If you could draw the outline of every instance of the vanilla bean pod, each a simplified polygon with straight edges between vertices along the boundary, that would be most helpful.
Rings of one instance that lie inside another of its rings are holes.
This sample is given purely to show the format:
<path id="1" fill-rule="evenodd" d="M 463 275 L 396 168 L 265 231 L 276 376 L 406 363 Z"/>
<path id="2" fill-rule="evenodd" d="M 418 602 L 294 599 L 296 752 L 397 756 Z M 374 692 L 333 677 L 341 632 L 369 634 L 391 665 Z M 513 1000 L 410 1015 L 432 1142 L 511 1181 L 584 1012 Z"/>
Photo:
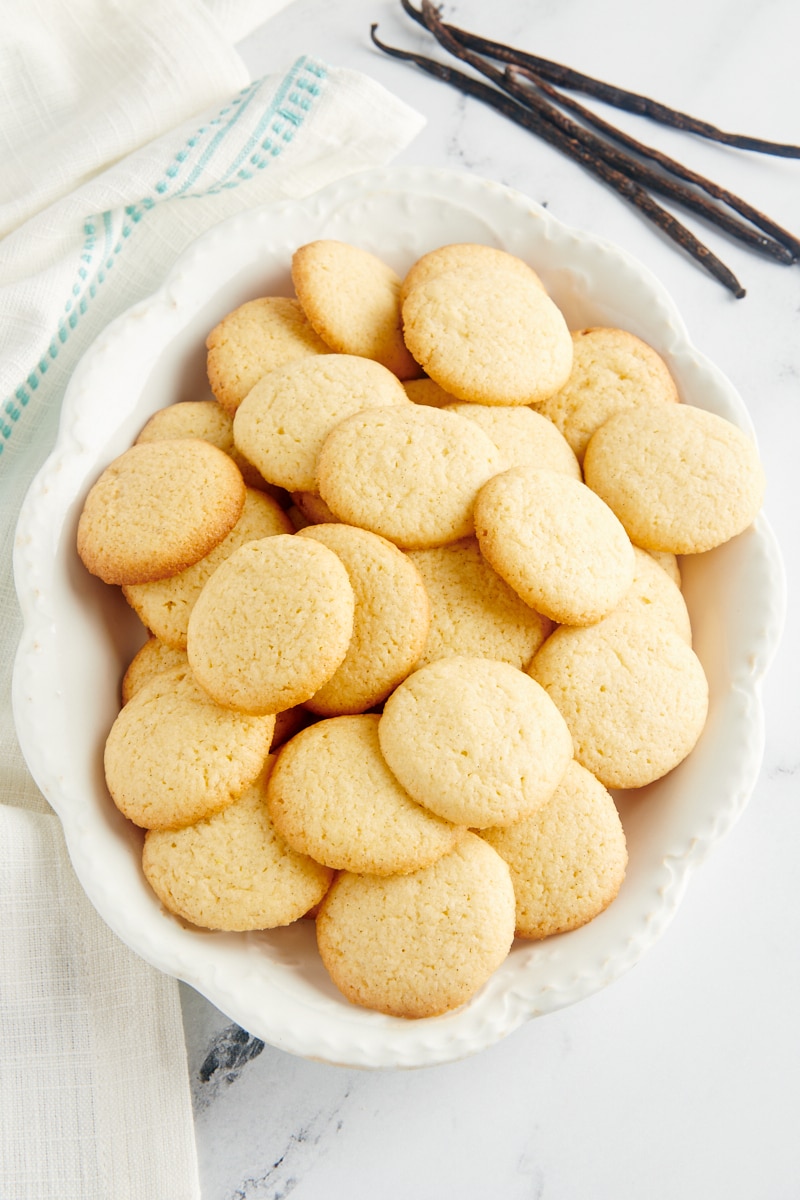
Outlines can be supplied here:
<path id="1" fill-rule="evenodd" d="M 740 197 L 654 148 L 641 142 L 620 130 L 571 97 L 564 95 L 533 71 L 508 65 L 503 73 L 513 81 L 519 76 L 530 80 L 534 86 L 558 104 L 567 108 L 611 139 L 639 155 L 655 162 L 664 170 L 692 184 L 739 213 L 791 252 L 791 259 L 784 258 L 780 260 L 796 262 L 800 256 L 800 239 L 754 207 Z"/>
<path id="2" fill-rule="evenodd" d="M 695 135 L 737 148 L 781 157 L 800 158 L 800 146 L 725 132 L 709 123 L 669 107 L 648 97 L 622 89 L 558 63 L 472 33 L 449 24 L 444 24 L 447 32 L 467 48 L 513 66 L 526 67 L 549 82 L 589 95 L 613 106 Z M 413 19 L 424 25 L 420 12 L 402 0 L 404 8 Z"/>
<path id="3" fill-rule="evenodd" d="M 402 60 L 412 62 L 425 72 L 453 86 L 463 93 L 478 99 L 494 108 L 510 119 L 564 151 L 611 186 L 697 261 L 739 299 L 745 295 L 744 289 L 730 270 L 683 225 L 661 206 L 639 185 L 603 161 L 595 158 L 581 143 L 566 137 L 548 122 L 504 93 L 462 72 L 421 55 L 391 47 L 379 40 L 376 34 L 377 24 L 372 24 L 370 32 L 373 43 L 384 53 Z"/>
<path id="4" fill-rule="evenodd" d="M 655 191 L 703 217 L 748 246 L 785 264 L 792 264 L 793 256 L 785 247 L 718 207 L 703 196 L 687 189 L 684 185 L 644 164 L 632 159 L 622 151 L 564 115 L 545 98 L 527 87 L 509 79 L 508 74 L 457 42 L 448 32 L 431 0 L 422 0 L 421 19 L 424 26 L 444 49 L 482 74 L 552 125 L 567 138 L 583 144 L 592 155 L 606 161 L 610 166 L 651 191 Z M 402 0 L 405 11 L 412 11 L 409 0 Z"/>

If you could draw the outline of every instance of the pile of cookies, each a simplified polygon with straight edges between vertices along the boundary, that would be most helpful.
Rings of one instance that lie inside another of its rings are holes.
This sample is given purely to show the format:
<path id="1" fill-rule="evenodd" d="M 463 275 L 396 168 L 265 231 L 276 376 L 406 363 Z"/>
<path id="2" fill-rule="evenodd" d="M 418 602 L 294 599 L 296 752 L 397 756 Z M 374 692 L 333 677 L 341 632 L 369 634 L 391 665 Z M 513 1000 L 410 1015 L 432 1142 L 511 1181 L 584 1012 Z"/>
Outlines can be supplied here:
<path id="1" fill-rule="evenodd" d="M 764 480 L 754 445 L 736 426 L 681 402 L 667 367 L 654 350 L 626 331 L 596 327 L 572 332 L 531 266 L 505 252 L 482 245 L 446 245 L 421 257 L 402 280 L 377 257 L 355 246 L 323 239 L 297 248 L 291 266 L 296 297 L 259 297 L 228 314 L 208 336 L 208 375 L 214 399 L 177 403 L 155 414 L 132 447 L 108 466 L 87 495 L 78 530 L 78 552 L 88 570 L 122 591 L 149 634 L 122 680 L 122 706 L 105 743 L 105 777 L 114 804 L 144 833 L 143 872 L 164 906 L 185 922 L 214 930 L 255 930 L 314 918 L 320 954 L 336 986 L 351 1002 L 404 1018 L 436 1015 L 467 1002 L 506 957 L 514 937 L 543 938 L 578 928 L 601 913 L 618 894 L 628 864 L 625 837 L 610 789 L 641 788 L 675 768 L 694 748 L 708 715 L 708 686 L 693 646 L 676 555 L 702 553 L 745 530 L 760 508 Z"/>

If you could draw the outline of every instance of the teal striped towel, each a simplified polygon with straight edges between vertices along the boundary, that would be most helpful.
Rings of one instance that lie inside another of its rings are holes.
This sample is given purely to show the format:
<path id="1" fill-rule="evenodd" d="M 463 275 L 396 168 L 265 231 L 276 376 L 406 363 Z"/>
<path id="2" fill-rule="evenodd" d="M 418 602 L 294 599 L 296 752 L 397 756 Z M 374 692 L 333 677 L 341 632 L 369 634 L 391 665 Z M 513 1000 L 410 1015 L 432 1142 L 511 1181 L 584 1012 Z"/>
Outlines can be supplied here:
<path id="1" fill-rule="evenodd" d="M 38 466 L 54 441 L 59 400 L 78 358 L 108 321 L 154 290 L 183 249 L 205 229 L 237 211 L 273 200 L 307 194 L 347 173 L 388 162 L 416 135 L 423 119 L 369 77 L 301 56 L 285 73 L 253 81 L 226 101 L 142 147 L 29 219 L 0 243 L 0 480 L 10 472 L 32 478 L 30 451 Z"/>

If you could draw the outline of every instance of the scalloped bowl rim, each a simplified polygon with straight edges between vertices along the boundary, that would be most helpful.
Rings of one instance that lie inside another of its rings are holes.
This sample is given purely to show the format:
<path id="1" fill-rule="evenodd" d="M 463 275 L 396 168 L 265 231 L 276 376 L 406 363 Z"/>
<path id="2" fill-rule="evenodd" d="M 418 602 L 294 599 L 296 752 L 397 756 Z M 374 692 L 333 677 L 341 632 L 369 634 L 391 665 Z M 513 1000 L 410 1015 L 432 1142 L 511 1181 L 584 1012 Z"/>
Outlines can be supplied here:
<path id="1" fill-rule="evenodd" d="M 114 715 L 119 675 L 138 640 L 123 604 L 83 571 L 74 552 L 74 530 L 83 497 L 103 466 L 129 445 L 151 411 L 199 386 L 204 333 L 237 303 L 270 290 L 288 292 L 288 257 L 295 246 L 318 237 L 337 237 L 364 245 L 402 271 L 422 252 L 446 241 L 487 241 L 530 259 L 572 325 L 622 324 L 655 346 L 668 362 L 686 400 L 711 408 L 753 434 L 745 404 L 729 380 L 693 346 L 674 303 L 658 281 L 628 254 L 597 237 L 570 229 L 526 197 L 491 181 L 443 169 L 391 167 L 359 173 L 310 196 L 245 212 L 211 229 L 188 248 L 156 292 L 111 323 L 81 360 L 66 391 L 57 444 L 28 492 L 17 526 L 14 572 L 25 625 L 13 672 L 13 707 L 20 745 L 39 786 L 61 820 L 73 865 L 87 895 L 110 927 L 146 961 L 193 986 L 251 1033 L 291 1053 L 350 1067 L 416 1067 L 456 1060 L 492 1044 L 530 1018 L 579 1002 L 626 972 L 663 933 L 677 909 L 693 868 L 739 817 L 755 785 L 765 747 L 760 684 L 779 643 L 786 607 L 785 581 L 778 545 L 764 516 L 732 543 L 685 565 L 685 588 L 701 656 L 712 684 L 712 715 L 697 751 L 669 777 L 638 794 L 618 797 L 632 854 L 628 877 L 616 902 L 588 927 L 539 943 L 516 943 L 508 960 L 469 1004 L 444 1016 L 410 1022 L 357 1008 L 340 997 L 317 960 L 311 921 L 264 934 L 212 934 L 186 927 L 163 910 L 143 880 L 138 859 L 139 836 L 112 808 L 102 781 L 102 742 Z M 722 604 L 731 590 L 738 605 Z M 106 398 L 115 380 L 114 405 Z"/>

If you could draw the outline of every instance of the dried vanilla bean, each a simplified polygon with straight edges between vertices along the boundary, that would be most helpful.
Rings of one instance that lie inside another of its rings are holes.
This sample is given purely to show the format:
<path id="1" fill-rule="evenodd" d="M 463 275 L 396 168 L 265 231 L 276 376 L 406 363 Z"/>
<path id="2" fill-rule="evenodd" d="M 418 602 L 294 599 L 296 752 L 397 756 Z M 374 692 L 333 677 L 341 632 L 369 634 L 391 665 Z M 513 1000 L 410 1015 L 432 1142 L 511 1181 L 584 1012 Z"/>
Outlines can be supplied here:
<path id="1" fill-rule="evenodd" d="M 533 109 L 567 138 L 581 143 L 596 157 L 600 158 L 629 178 L 697 213 L 753 249 L 766 254 L 785 264 L 794 262 L 792 254 L 781 244 L 767 237 L 671 178 L 638 161 L 565 116 L 546 99 L 522 84 L 515 83 L 508 75 L 458 43 L 447 31 L 430 0 L 422 0 L 421 21 L 427 29 L 446 50 L 486 76 L 494 83 L 508 91 L 517 100 Z M 409 0 L 402 0 L 405 11 L 412 11 Z"/>
<path id="2" fill-rule="evenodd" d="M 790 158 L 800 158 L 800 146 L 725 132 L 709 123 L 669 107 L 648 97 L 619 88 L 555 62 L 472 33 L 446 23 L 446 31 L 465 47 L 513 66 L 524 67 L 550 82 L 591 96 L 620 109 L 641 115 L 658 122 L 726 145 L 755 152 Z M 403 0 L 404 9 L 415 20 L 424 25 L 421 13 Z"/>
<path id="3" fill-rule="evenodd" d="M 611 186 L 697 261 L 739 299 L 745 295 L 744 289 L 733 273 L 701 242 L 666 210 L 653 200 L 643 188 L 601 159 L 596 158 L 587 148 L 575 139 L 567 137 L 552 124 L 506 94 L 462 72 L 421 55 L 391 47 L 379 40 L 376 33 L 377 25 L 373 24 L 370 31 L 373 43 L 384 53 L 402 60 L 412 62 L 427 73 L 455 87 L 464 94 L 481 100 L 517 123 L 565 152 Z"/>
<path id="4" fill-rule="evenodd" d="M 578 102 L 558 91 L 533 72 L 523 68 L 508 66 L 504 73 L 513 83 L 521 77 L 528 79 L 540 90 L 558 104 L 568 108 L 608 137 L 637 154 L 656 163 L 664 170 L 692 184 L 739 213 L 784 247 L 790 252 L 789 257 L 774 256 L 785 262 L 796 262 L 800 256 L 800 240 L 740 197 L 674 159 L 621 131 Z"/>

